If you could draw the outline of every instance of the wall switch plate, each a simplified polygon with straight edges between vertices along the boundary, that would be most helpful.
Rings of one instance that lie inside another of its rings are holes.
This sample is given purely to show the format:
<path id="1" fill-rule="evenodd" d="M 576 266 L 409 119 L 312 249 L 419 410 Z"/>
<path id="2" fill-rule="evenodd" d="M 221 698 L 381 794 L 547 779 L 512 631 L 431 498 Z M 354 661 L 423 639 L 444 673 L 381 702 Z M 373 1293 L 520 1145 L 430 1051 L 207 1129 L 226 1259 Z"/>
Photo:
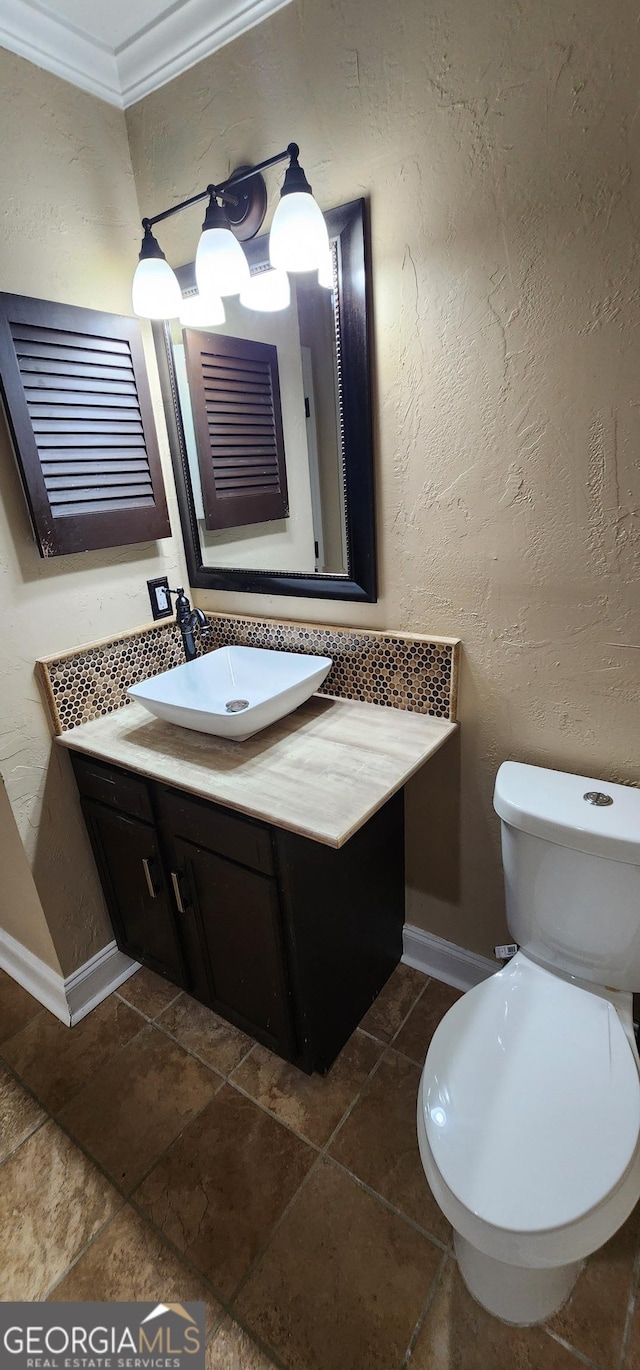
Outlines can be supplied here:
<path id="1" fill-rule="evenodd" d="M 147 584 L 151 605 L 153 620 L 172 617 L 173 611 L 167 576 L 147 580 Z"/>

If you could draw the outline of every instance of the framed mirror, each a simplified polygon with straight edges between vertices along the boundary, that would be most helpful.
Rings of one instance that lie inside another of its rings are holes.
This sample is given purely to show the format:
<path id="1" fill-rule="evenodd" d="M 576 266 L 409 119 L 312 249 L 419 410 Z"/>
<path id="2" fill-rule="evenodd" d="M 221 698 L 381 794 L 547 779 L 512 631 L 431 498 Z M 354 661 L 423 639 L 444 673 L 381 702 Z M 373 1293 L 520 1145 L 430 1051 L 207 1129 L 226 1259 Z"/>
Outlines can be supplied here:
<path id="1" fill-rule="evenodd" d="M 376 598 L 375 533 L 368 300 L 368 258 L 364 200 L 357 200 L 325 214 L 332 253 L 323 285 L 314 272 L 289 276 L 291 296 L 289 306 L 268 313 L 241 305 L 237 297 L 224 298 L 225 323 L 184 328 L 176 321 L 153 325 L 190 582 L 193 587 L 374 602 Z M 269 270 L 267 234 L 243 244 L 254 279 Z M 177 271 L 184 296 L 196 295 L 194 263 Z"/>

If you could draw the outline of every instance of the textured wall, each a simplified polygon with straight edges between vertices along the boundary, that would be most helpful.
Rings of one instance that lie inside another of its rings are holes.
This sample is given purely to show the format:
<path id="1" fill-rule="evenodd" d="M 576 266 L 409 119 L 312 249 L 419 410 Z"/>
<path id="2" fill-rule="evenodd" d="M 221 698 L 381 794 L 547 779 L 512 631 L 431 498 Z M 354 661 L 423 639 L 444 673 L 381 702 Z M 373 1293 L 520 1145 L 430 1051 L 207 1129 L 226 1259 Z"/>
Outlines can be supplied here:
<path id="1" fill-rule="evenodd" d="M 461 791 L 455 794 L 455 757 L 412 783 L 409 806 L 410 920 L 485 954 L 503 934 L 498 827 L 491 809 L 492 781 L 500 759 L 513 757 L 637 782 L 640 778 L 637 723 L 640 652 L 639 436 L 640 202 L 637 77 L 640 41 L 636 5 L 629 0 L 527 0 L 408 0 L 394 6 L 375 0 L 296 0 L 274 17 L 128 111 L 127 121 L 140 204 L 151 214 L 239 164 L 268 156 L 294 139 L 322 207 L 364 194 L 370 196 L 375 309 L 376 447 L 381 598 L 377 606 L 365 607 L 242 596 L 200 595 L 202 605 L 458 635 L 463 638 Z M 201 217 L 197 210 L 162 227 L 161 241 L 175 264 L 193 257 Z M 459 807 L 461 862 L 453 859 Z"/>
<path id="2" fill-rule="evenodd" d="M 34 659 L 148 621 L 150 614 L 145 579 L 167 572 L 174 584 L 182 549 L 172 540 L 42 561 L 37 552 L 5 427 L 0 423 L 0 688 L 1 699 L 0 768 L 61 967 L 67 975 L 112 938 L 81 818 L 67 756 L 52 748 L 48 724 L 33 674 Z M 130 280 L 139 245 L 138 210 L 122 113 L 4 50 L 0 50 L 0 110 L 6 135 L 0 143 L 0 177 L 3 188 L 0 289 L 130 314 Z M 38 923 L 37 901 L 25 867 L 21 886 L 16 861 L 10 904 L 0 922 L 40 956 L 49 934 Z M 9 814 L 0 808 L 0 847 L 15 841 Z"/>
<path id="3" fill-rule="evenodd" d="M 59 974 L 61 968 L 38 893 L 5 787 L 0 776 L 0 869 L 2 876 L 0 883 L 0 927 L 24 945 Z"/>

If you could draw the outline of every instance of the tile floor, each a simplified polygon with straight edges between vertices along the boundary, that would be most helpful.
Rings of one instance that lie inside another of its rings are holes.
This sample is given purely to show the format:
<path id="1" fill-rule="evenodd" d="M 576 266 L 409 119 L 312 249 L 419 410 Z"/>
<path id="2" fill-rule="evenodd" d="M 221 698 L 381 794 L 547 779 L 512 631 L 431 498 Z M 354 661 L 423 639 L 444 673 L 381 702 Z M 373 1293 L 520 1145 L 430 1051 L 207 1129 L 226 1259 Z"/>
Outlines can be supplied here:
<path id="1" fill-rule="evenodd" d="M 203 1299 L 208 1310 L 207 1370 L 455 1370 L 576 1370 L 580 1364 L 604 1370 L 640 1370 L 640 1212 L 588 1264 L 568 1305 L 546 1328 L 510 1329 L 484 1314 L 463 1289 L 451 1251 L 449 1228 L 427 1189 L 415 1140 L 415 1100 L 422 1060 L 432 1033 L 457 993 L 401 965 L 326 1078 L 304 1076 L 155 976 L 142 970 L 76 1028 L 66 1029 L 6 975 L 0 975 L 0 1298 L 30 1300 Z"/>

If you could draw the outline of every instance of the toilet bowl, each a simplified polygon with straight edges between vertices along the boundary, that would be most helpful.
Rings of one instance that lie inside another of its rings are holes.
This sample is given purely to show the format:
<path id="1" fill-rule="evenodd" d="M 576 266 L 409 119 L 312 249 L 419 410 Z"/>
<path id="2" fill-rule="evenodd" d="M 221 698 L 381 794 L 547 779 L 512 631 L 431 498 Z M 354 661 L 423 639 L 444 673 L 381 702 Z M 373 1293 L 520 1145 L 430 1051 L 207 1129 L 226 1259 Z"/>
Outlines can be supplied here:
<path id="1" fill-rule="evenodd" d="M 633 1033 L 631 987 L 640 983 L 640 791 L 507 762 L 497 775 L 495 805 L 502 818 L 508 925 L 521 949 L 505 968 L 464 995 L 443 1018 L 431 1042 L 421 1077 L 418 1101 L 418 1138 L 425 1174 L 437 1202 L 453 1226 L 459 1267 L 470 1292 L 487 1310 L 506 1321 L 524 1325 L 548 1319 L 566 1300 L 587 1256 L 614 1235 L 640 1198 L 640 1063 Z M 604 794 L 613 803 L 592 803 L 584 794 Z"/>

